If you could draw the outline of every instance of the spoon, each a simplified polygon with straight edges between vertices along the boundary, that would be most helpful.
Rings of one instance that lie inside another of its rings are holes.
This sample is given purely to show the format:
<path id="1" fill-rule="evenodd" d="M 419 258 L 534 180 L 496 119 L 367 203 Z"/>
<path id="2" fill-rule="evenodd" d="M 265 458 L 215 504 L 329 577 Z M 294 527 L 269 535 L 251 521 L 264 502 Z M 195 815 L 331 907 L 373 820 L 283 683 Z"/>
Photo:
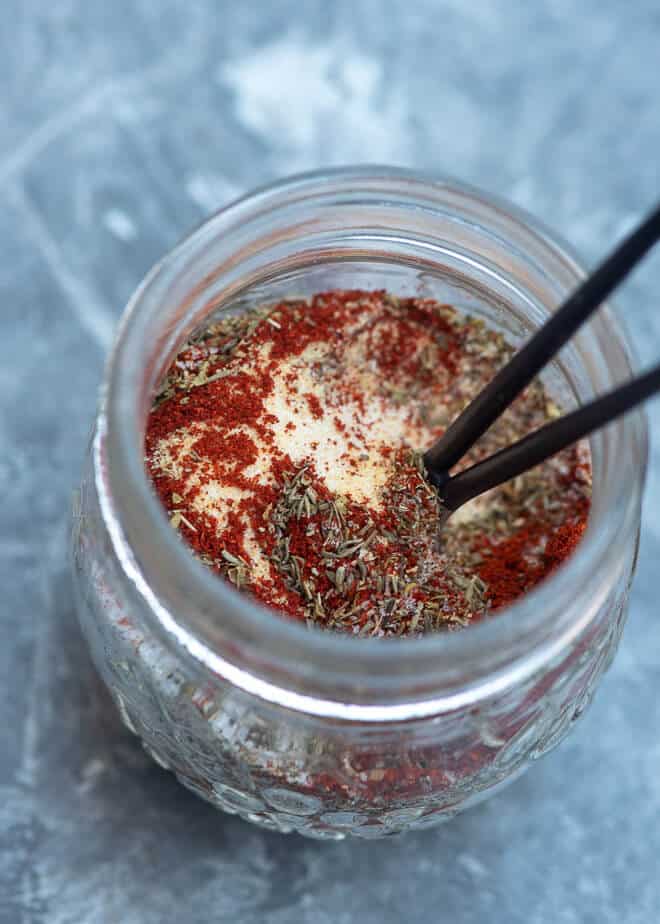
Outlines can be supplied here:
<path id="1" fill-rule="evenodd" d="M 449 472 L 482 435 L 600 305 L 618 286 L 660 238 L 660 206 L 658 206 L 581 284 L 549 319 L 493 378 L 463 411 L 423 457 L 429 479 L 436 488 L 447 515 L 469 500 L 533 467 L 568 446 L 627 412 L 660 390 L 660 365 L 533 433 L 475 465 L 453 476 Z"/>

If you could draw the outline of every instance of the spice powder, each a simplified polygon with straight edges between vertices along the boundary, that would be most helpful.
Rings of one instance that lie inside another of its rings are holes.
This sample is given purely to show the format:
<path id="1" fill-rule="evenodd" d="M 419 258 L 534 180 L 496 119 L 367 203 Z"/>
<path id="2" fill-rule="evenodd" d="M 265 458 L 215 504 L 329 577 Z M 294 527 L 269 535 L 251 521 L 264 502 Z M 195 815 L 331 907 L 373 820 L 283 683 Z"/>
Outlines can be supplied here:
<path id="1" fill-rule="evenodd" d="M 309 625 L 365 636 L 415 635 L 460 627 L 497 611 L 534 587 L 572 553 L 585 528 L 590 506 L 591 470 L 587 445 L 582 443 L 464 506 L 449 519 L 438 542 L 439 509 L 436 493 L 426 480 L 420 452 L 429 446 L 514 352 L 503 336 L 480 320 L 430 299 L 396 297 L 383 291 L 328 291 L 308 300 L 291 299 L 212 322 L 181 349 L 171 366 L 148 418 L 145 464 L 173 526 L 201 561 L 254 599 Z M 459 468 L 471 465 L 547 422 L 560 412 L 540 381 L 533 382 L 463 459 Z"/>

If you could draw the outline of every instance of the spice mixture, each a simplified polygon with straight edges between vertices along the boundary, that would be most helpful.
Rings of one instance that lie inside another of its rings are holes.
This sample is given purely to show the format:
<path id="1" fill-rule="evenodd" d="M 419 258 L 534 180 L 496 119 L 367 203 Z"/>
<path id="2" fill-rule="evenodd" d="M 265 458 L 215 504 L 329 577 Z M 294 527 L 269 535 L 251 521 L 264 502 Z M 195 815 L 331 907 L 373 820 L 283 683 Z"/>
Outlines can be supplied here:
<path id="1" fill-rule="evenodd" d="M 451 517 L 438 537 L 439 508 L 436 493 L 426 480 L 420 455 L 514 352 L 512 346 L 484 322 L 429 299 L 397 298 L 383 291 L 329 291 L 307 300 L 290 299 L 213 322 L 183 347 L 170 368 L 149 417 L 146 440 L 146 466 L 172 523 L 199 559 L 237 587 L 263 603 L 311 625 L 359 635 L 415 635 L 463 626 L 503 607 L 533 587 L 570 555 L 581 536 L 589 513 L 591 476 L 588 449 L 581 444 L 464 506 Z M 530 386 L 460 463 L 466 467 L 558 416 L 559 410 L 538 380 Z"/>

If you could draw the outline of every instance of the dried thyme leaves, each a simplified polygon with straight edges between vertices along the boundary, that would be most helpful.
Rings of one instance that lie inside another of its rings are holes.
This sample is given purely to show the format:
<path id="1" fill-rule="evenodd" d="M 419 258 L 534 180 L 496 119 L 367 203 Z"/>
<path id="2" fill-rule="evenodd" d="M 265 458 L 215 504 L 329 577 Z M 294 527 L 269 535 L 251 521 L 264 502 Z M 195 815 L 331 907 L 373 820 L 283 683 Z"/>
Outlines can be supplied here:
<path id="1" fill-rule="evenodd" d="M 318 493 L 309 462 L 285 476 L 276 504 L 269 510 L 267 520 L 275 541 L 270 561 L 285 580 L 287 588 L 302 597 L 305 622 L 354 634 L 379 636 L 413 634 L 466 624 L 473 615 L 481 613 L 485 604 L 485 585 L 478 577 L 465 572 L 457 561 L 449 563 L 437 548 L 439 516 L 437 494 L 426 480 L 420 454 L 409 451 L 401 452 L 394 467 L 395 474 L 383 492 L 386 514 L 366 515 L 347 498 Z"/>

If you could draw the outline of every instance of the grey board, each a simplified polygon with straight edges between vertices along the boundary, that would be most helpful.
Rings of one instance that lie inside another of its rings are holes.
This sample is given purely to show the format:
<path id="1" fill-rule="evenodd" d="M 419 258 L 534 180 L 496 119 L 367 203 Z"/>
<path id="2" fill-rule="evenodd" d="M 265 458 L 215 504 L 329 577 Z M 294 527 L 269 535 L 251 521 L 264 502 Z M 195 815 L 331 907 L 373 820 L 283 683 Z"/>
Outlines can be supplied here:
<path id="1" fill-rule="evenodd" d="M 555 226 L 593 261 L 660 193 L 660 100 L 658 89 L 660 10 L 657 0 L 507 3 L 502 0 L 417 0 L 408 4 L 368 0 L 233 2 L 154 0 L 3 0 L 0 31 L 0 619 L 0 919 L 3 924 L 159 924 L 166 921 L 321 924 L 447 921 L 543 924 L 650 922 L 660 920 L 660 623 L 656 585 L 660 546 L 660 405 L 650 408 L 655 431 L 640 564 L 622 648 L 588 715 L 572 737 L 507 791 L 442 828 L 387 842 L 320 843 L 273 835 L 212 811 L 152 764 L 119 725 L 93 670 L 75 622 L 64 555 L 68 504 L 79 470 L 104 357 L 122 305 L 151 263 L 207 212 L 255 185 L 296 170 L 355 161 L 394 162 L 443 170 L 510 198 Z M 660 260 L 657 254 L 634 278 L 618 298 L 642 360 L 656 361 L 660 352 Z"/>

